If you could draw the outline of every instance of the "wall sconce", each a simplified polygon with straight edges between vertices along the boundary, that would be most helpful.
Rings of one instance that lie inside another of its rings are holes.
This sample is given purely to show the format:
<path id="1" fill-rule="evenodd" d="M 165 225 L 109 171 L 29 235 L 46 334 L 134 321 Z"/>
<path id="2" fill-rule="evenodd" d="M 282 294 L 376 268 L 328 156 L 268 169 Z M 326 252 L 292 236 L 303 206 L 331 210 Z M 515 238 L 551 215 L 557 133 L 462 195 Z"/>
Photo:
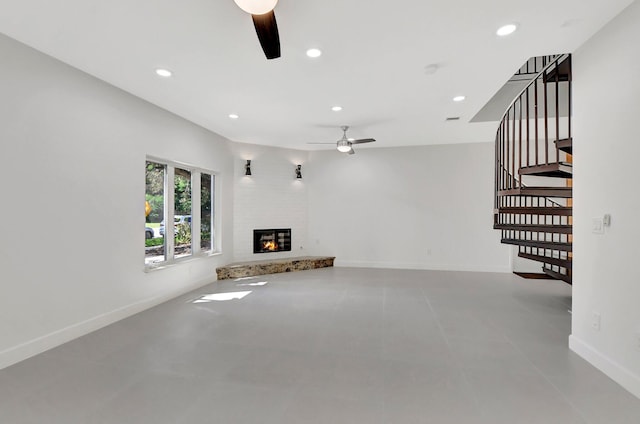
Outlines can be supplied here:
<path id="1" fill-rule="evenodd" d="M 302 179 L 301 169 L 301 165 L 299 164 L 298 164 L 295 169 L 296 179 Z"/>
<path id="2" fill-rule="evenodd" d="M 245 176 L 250 176 L 252 175 L 251 168 L 251 160 L 247 160 L 245 166 Z"/>

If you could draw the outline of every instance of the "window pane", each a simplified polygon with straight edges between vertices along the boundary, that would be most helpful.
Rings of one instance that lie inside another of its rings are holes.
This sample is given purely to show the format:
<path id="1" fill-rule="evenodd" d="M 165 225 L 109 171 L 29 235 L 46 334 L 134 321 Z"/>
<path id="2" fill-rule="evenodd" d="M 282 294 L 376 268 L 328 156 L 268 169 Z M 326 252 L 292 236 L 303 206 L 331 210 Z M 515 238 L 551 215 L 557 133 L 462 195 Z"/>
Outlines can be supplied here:
<path id="1" fill-rule="evenodd" d="M 212 229 L 213 229 L 212 220 L 213 203 L 212 188 L 213 178 L 210 174 L 201 173 L 201 228 L 200 232 L 201 236 L 201 251 L 206 252 L 213 250 L 213 246 Z"/>
<path id="2" fill-rule="evenodd" d="M 163 235 L 164 211 L 165 197 L 164 188 L 166 173 L 166 165 L 147 161 L 145 169 L 146 173 L 145 214 L 146 215 L 145 234 L 145 264 L 149 264 L 162 262 L 166 260 L 165 253 L 165 244 Z"/>
<path id="3" fill-rule="evenodd" d="M 191 223 L 192 207 L 192 197 L 191 172 L 180 168 L 175 168 L 174 189 L 174 198 L 175 214 L 174 218 L 175 244 L 175 252 L 174 257 L 179 258 L 191 255 L 192 251 Z"/>

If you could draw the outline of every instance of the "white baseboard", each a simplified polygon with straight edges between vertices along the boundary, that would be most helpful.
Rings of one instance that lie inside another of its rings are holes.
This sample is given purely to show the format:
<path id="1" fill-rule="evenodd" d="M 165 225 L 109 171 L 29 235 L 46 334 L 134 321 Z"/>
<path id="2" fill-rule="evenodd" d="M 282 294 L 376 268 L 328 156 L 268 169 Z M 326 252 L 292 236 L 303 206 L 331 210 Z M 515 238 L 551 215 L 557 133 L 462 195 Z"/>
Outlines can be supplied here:
<path id="1" fill-rule="evenodd" d="M 511 268 L 508 264 L 502 267 L 496 266 L 477 266 L 455 265 L 446 265 L 415 263 L 389 262 L 350 261 L 340 260 L 337 257 L 334 262 L 334 266 L 339 267 L 372 268 L 401 269 L 422 270 L 449 271 L 485 272 L 508 273 L 512 273 Z"/>
<path id="2" fill-rule="evenodd" d="M 603 354 L 572 334 L 569 338 L 569 345 L 570 349 L 580 356 L 638 398 L 640 398 L 640 377 L 627 369 L 612 359 Z"/>
<path id="3" fill-rule="evenodd" d="M 215 278 L 200 281 L 180 289 L 180 290 L 137 302 L 72 325 L 53 332 L 0 352 L 0 369 L 2 369 L 75 339 L 150 308 L 211 283 L 215 281 Z"/>

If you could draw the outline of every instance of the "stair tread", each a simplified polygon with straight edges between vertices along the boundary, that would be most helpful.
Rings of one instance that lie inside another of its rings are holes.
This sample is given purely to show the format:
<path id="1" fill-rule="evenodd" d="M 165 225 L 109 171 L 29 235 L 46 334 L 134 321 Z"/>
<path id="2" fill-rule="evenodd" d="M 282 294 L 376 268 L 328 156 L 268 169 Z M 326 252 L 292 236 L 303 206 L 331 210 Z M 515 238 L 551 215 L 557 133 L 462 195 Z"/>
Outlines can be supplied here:
<path id="1" fill-rule="evenodd" d="M 545 263 L 546 264 L 555 265 L 563 267 L 569 269 L 572 267 L 572 261 L 570 257 L 565 259 L 561 258 L 557 258 L 541 255 L 529 254 L 531 253 L 518 252 L 518 256 L 523 258 Z"/>
<path id="2" fill-rule="evenodd" d="M 547 164 L 542 164 L 524 167 L 519 168 L 519 175 L 530 175 L 551 177 L 568 178 L 572 178 L 572 164 L 565 162 L 555 162 Z"/>
<path id="3" fill-rule="evenodd" d="M 572 216 L 572 207 L 543 207 L 541 206 L 537 207 L 526 206 L 522 207 L 499 207 L 497 211 L 498 213 L 519 214 L 542 215 L 551 215 Z"/>
<path id="4" fill-rule="evenodd" d="M 571 163 L 563 161 L 559 161 L 555 162 L 550 162 L 546 164 L 545 163 L 527 166 L 523 166 L 521 169 L 537 168 L 541 167 L 552 166 L 564 165 L 565 166 L 571 167 L 572 165 Z"/>
<path id="5" fill-rule="evenodd" d="M 524 231 L 541 232 L 570 234 L 572 234 L 572 225 L 533 224 L 512 224 L 498 223 L 494 225 L 494 229 Z"/>
<path id="6" fill-rule="evenodd" d="M 561 273 L 545 267 L 544 265 L 542 269 L 545 274 L 555 278 L 556 279 L 564 281 L 568 283 L 568 284 L 572 284 L 572 275 L 568 274 L 563 274 Z"/>
<path id="7" fill-rule="evenodd" d="M 552 250 L 572 251 L 572 243 L 562 242 L 543 241 L 533 240 L 525 240 L 517 239 L 503 238 L 500 243 L 506 244 L 519 245 L 517 246 L 535 247 Z"/>
<path id="8" fill-rule="evenodd" d="M 565 152 L 565 153 L 572 154 L 572 137 L 568 138 L 557 140 L 555 142 L 558 149 Z"/>
<path id="9" fill-rule="evenodd" d="M 499 196 L 528 196 L 547 197 L 572 198 L 572 187 L 534 187 L 528 186 L 526 187 L 522 187 L 511 189 L 505 189 L 497 191 Z"/>

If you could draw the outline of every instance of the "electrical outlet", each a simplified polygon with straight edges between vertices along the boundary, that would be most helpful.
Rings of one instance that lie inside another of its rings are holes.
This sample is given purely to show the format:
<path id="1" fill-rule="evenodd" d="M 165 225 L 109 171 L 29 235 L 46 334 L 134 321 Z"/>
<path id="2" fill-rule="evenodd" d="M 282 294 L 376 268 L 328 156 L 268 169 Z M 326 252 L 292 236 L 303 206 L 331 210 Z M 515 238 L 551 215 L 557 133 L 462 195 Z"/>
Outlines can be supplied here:
<path id="1" fill-rule="evenodd" d="M 601 325 L 601 317 L 600 313 L 596 312 L 592 312 L 592 321 L 591 325 L 593 330 L 598 331 L 600 331 Z"/>

